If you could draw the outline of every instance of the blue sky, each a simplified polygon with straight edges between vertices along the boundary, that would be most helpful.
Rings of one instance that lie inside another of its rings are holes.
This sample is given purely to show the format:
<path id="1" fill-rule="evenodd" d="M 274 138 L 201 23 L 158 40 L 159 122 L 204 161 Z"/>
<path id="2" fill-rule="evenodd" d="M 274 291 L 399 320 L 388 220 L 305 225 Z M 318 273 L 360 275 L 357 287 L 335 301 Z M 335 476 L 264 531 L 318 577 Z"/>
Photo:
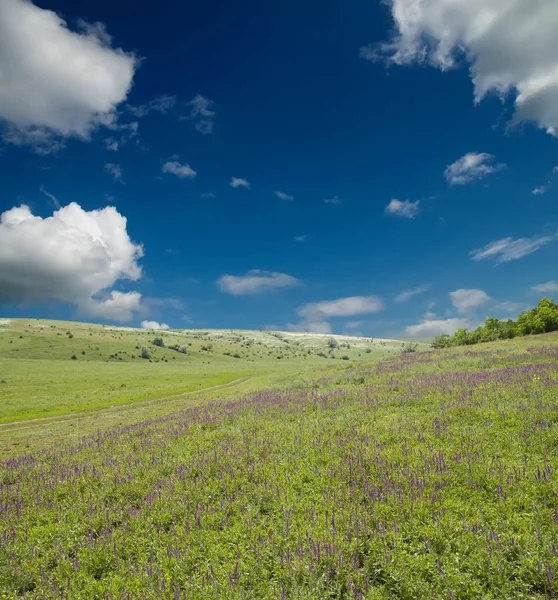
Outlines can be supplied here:
<path id="1" fill-rule="evenodd" d="M 148 322 L 184 327 L 297 329 L 376 336 L 432 335 L 478 324 L 487 314 L 507 319 L 545 295 L 557 298 L 558 102 L 558 8 L 555 2 L 524 0 L 510 8 L 505 0 L 435 0 L 426 7 L 417 0 L 294 3 L 164 2 L 131 11 L 123 2 L 30 2 L 5 0 L 0 9 L 0 70 L 7 72 L 0 100 L 1 142 L 0 159 L 0 311 L 4 316 L 79 319 L 136 326 Z"/>

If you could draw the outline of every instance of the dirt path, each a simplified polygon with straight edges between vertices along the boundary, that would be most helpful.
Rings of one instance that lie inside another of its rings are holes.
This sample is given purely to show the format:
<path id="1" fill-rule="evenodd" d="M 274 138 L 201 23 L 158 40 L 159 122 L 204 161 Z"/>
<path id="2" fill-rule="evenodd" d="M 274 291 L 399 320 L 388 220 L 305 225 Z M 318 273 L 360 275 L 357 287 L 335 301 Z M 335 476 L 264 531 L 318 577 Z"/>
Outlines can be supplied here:
<path id="1" fill-rule="evenodd" d="M 0 434 L 62 423 L 79 420 L 89 417 L 105 416 L 132 409 L 139 406 L 144 406 L 177 399 L 196 394 L 200 394 L 211 391 L 225 390 L 234 387 L 247 383 L 253 379 L 253 377 L 242 377 L 223 384 L 220 384 L 196 390 L 141 401 L 115 405 L 110 407 L 95 411 L 90 411 L 78 413 L 70 413 L 66 415 L 57 415 L 49 417 L 36 418 L 5 423 L 0 424 Z M 17 425 L 25 425 L 21 427 L 13 427 Z"/>

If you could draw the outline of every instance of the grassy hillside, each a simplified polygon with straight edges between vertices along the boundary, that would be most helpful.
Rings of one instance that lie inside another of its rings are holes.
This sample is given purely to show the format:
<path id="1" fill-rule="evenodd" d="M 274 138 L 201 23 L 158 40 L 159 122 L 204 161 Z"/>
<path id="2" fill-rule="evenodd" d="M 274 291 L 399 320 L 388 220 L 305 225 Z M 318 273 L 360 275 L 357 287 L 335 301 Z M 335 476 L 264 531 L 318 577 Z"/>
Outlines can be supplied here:
<path id="1" fill-rule="evenodd" d="M 160 400 L 242 380 L 255 382 L 261 387 L 292 378 L 303 372 L 359 361 L 370 361 L 388 353 L 400 352 L 400 341 L 293 333 L 201 330 L 187 330 L 154 332 L 135 329 L 68 322 L 0 319 L 0 424 L 36 418 L 55 417 L 156 399 Z M 146 348 L 150 358 L 141 358 Z M 162 340 L 163 346 L 154 345 L 155 340 Z"/>
<path id="2" fill-rule="evenodd" d="M 546 599 L 556 597 L 558 565 L 558 470 L 558 335 L 549 335 L 465 348 L 400 355 L 374 362 L 340 361 L 310 377 L 291 378 L 289 387 L 252 392 L 229 398 L 210 397 L 167 413 L 133 421 L 10 459 L 0 466 L 0 592 L 11 598 L 29 598 L 270 599 L 320 600 L 324 598 L 382 600 Z"/>

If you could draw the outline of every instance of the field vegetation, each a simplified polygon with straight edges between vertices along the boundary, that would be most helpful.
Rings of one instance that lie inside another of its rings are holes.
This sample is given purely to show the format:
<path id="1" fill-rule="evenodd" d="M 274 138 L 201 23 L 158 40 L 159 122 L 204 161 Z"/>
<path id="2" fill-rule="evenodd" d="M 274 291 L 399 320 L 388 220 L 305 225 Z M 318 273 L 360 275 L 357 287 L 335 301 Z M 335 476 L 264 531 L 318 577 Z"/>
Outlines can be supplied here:
<path id="1" fill-rule="evenodd" d="M 207 397 L 152 404 L 153 413 L 78 437 L 57 439 L 14 454 L 0 465 L 0 591 L 6 598 L 321 599 L 543 599 L 556 597 L 558 561 L 558 334 L 550 334 L 485 344 L 481 347 L 422 351 L 424 347 L 401 347 L 389 358 L 352 348 L 353 360 L 325 360 L 314 353 L 311 368 L 294 359 L 281 360 L 283 371 L 261 381 L 267 388 L 215 391 Z M 169 335 L 136 332 L 129 334 L 130 355 L 140 339 L 162 338 L 166 346 L 144 343 L 158 360 L 125 358 L 123 364 L 170 369 Z M 230 341 L 202 334 L 184 355 L 178 351 L 176 361 L 208 360 L 204 353 L 223 349 Z M 99 355 L 106 367 L 123 366 L 105 357 L 101 341 Z M 222 365 L 240 360 L 218 355 Z"/>

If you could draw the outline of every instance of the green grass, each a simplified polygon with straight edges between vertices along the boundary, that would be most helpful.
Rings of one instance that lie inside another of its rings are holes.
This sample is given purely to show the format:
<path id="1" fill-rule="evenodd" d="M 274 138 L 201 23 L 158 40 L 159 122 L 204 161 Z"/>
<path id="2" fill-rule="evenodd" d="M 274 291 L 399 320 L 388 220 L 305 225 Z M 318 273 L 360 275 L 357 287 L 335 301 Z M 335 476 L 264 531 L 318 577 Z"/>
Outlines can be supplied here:
<path id="1" fill-rule="evenodd" d="M 371 361 L 386 353 L 399 351 L 401 343 L 396 341 L 374 342 L 365 338 L 337 338 L 343 346 L 332 351 L 328 346 L 329 337 L 285 333 L 200 330 L 150 332 L 127 328 L 111 328 L 92 324 L 34 320 L 15 320 L 1 319 L 0 324 L 0 424 L 33 419 L 96 411 L 121 405 L 189 393 L 224 384 L 243 378 L 255 379 L 260 387 L 297 376 L 299 372 L 317 370 L 325 364 L 345 364 L 344 355 L 351 361 Z M 188 355 L 170 349 L 170 345 L 187 346 Z M 142 347 L 148 347 L 151 360 L 141 359 Z M 152 344 L 155 338 L 163 338 L 165 347 L 159 347 Z M 328 358 L 331 353 L 337 358 Z"/>
<path id="2" fill-rule="evenodd" d="M 48 426 L 57 443 L 39 436 L 0 466 L 0 592 L 9 598 L 174 599 L 340 599 L 393 600 L 548 599 L 556 597 L 558 564 L 558 449 L 558 335 L 550 335 L 468 348 L 394 356 L 382 361 L 325 361 L 303 368 L 293 359 L 292 370 L 269 374 L 272 390 L 250 390 L 254 380 L 225 394 L 219 391 L 88 416 L 77 421 Z"/>

